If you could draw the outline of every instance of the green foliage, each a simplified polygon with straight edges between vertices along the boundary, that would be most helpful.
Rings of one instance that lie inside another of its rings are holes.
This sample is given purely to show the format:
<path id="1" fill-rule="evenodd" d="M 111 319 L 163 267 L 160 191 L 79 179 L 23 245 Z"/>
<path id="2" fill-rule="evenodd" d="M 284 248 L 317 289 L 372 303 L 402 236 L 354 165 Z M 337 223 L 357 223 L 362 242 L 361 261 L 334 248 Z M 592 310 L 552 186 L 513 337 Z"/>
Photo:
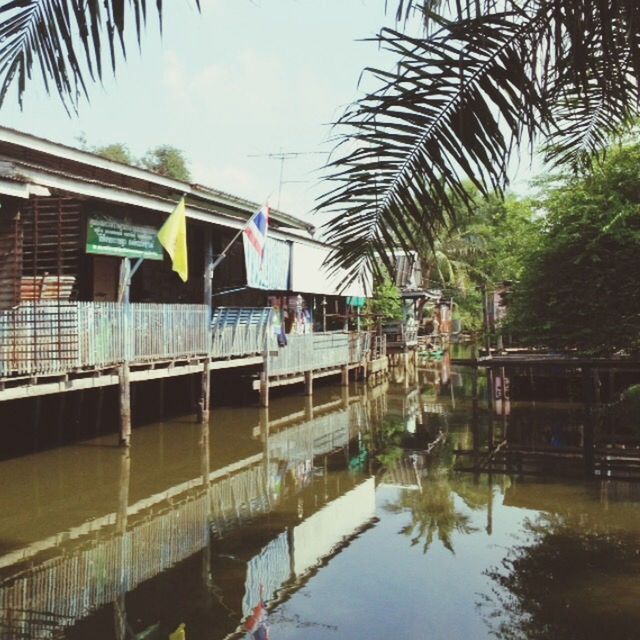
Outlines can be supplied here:
<path id="1" fill-rule="evenodd" d="M 122 143 L 113 143 L 111 144 L 93 148 L 93 153 L 109 160 L 129 165 L 136 165 L 137 163 L 134 157 L 126 144 Z"/>
<path id="2" fill-rule="evenodd" d="M 86 138 L 82 135 L 77 139 L 84 149 L 110 160 L 133 166 L 138 166 L 154 172 L 161 175 L 185 182 L 190 182 L 192 178 L 187 165 L 187 160 L 181 150 L 168 144 L 157 146 L 151 149 L 140 159 L 136 158 L 125 143 L 118 142 L 101 146 L 90 147 L 86 142 Z"/>
<path id="3" fill-rule="evenodd" d="M 191 182 L 191 175 L 188 169 L 186 160 L 182 151 L 172 145 L 164 144 L 155 147 L 149 150 L 141 160 L 141 166 L 160 175 L 169 177 L 186 182 Z"/>
<path id="4" fill-rule="evenodd" d="M 425 17 L 425 32 L 416 34 L 414 23 L 382 29 L 377 37 L 380 47 L 396 57 L 394 68 L 367 68 L 372 89 L 347 108 L 337 122 L 338 142 L 327 169 L 327 189 L 318 206 L 332 215 L 325 236 L 335 248 L 330 259 L 335 267 L 379 269 L 379 256 L 390 261 L 388 250 L 401 237 L 404 251 L 418 249 L 415 241 L 425 238 L 433 245 L 442 224 L 457 213 L 460 201 L 472 211 L 475 204 L 465 185 L 470 182 L 483 194 L 502 193 L 508 183 L 511 159 L 527 144 L 543 143 L 547 161 L 574 170 L 588 167 L 615 134 L 627 129 L 630 119 L 639 115 L 640 70 L 638 0 L 502 0 L 458 0 L 452 3 L 429 0 L 397 0 L 398 15 L 406 16 L 411 5 Z M 418 234 L 406 233 L 408 227 L 419 230 Z"/>
<path id="5" fill-rule="evenodd" d="M 628 352 L 640 347 L 640 204 L 640 144 L 610 150 L 604 160 L 598 164 L 584 177 L 561 177 L 544 188 L 541 204 L 548 215 L 538 245 L 532 249 L 525 261 L 521 280 L 513 299 L 510 327 L 526 342 L 563 350 L 572 349 L 587 353 L 608 354 L 621 351 Z"/>
<path id="6" fill-rule="evenodd" d="M 382 320 L 400 320 L 403 316 L 402 302 L 398 288 L 389 278 L 385 278 L 375 287 L 372 298 L 367 304 L 367 312 L 371 314 L 382 316 Z"/>
<path id="7" fill-rule="evenodd" d="M 518 281 L 521 276 L 525 257 L 538 240 L 540 223 L 535 220 L 533 203 L 526 199 L 521 199 L 511 194 L 503 198 L 496 195 L 486 198 L 470 189 L 475 204 L 471 214 L 460 210 L 454 226 L 439 235 L 434 248 L 426 247 L 422 249 L 423 272 L 427 277 L 430 286 L 444 288 L 453 296 L 457 304 L 456 313 L 466 330 L 481 331 L 483 323 L 481 287 L 486 285 L 490 291 L 505 280 Z"/>

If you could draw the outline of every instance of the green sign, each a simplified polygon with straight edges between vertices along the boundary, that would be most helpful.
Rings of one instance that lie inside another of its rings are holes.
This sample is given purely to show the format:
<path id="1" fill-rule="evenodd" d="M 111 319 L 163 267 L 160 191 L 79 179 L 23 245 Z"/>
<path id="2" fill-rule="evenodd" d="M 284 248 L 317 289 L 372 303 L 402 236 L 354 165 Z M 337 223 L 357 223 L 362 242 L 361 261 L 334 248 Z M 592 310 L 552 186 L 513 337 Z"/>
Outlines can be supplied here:
<path id="1" fill-rule="evenodd" d="M 137 225 L 121 220 L 104 217 L 94 217 L 88 219 L 86 253 L 125 257 L 140 258 L 155 260 L 163 260 L 162 248 L 157 237 L 157 229 L 149 226 Z"/>

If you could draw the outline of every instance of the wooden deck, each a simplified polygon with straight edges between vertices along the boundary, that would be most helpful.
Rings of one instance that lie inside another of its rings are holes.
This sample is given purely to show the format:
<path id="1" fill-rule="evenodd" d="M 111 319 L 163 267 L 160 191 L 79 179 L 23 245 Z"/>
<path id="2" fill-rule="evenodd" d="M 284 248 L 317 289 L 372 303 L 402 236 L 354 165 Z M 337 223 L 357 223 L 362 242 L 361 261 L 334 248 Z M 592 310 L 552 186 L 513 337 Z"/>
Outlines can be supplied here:
<path id="1" fill-rule="evenodd" d="M 529 353 L 516 353 L 512 354 L 503 354 L 477 358 L 452 358 L 452 364 L 456 365 L 488 368 L 499 367 L 517 367 L 528 368 L 551 367 L 570 369 L 579 369 L 586 368 L 590 369 L 640 371 L 640 360 L 625 358 L 601 358 L 574 356 L 563 354 Z"/>

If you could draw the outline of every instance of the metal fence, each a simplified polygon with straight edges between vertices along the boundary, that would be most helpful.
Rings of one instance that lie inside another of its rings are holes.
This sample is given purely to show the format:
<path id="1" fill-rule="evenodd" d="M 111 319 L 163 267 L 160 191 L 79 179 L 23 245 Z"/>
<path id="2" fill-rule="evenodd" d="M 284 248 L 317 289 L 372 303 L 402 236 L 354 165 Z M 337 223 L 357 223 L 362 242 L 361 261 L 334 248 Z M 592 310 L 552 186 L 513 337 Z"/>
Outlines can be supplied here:
<path id="1" fill-rule="evenodd" d="M 284 375 L 303 372 L 315 369 L 331 368 L 362 361 L 367 358 L 370 350 L 371 338 L 369 333 L 353 334 L 341 332 L 327 332 L 311 334 L 287 336 L 287 345 L 278 349 L 276 355 L 269 356 L 268 369 L 269 375 Z"/>
<path id="2" fill-rule="evenodd" d="M 77 367 L 79 363 L 79 332 L 77 304 L 63 301 L 48 301 L 46 302 L 26 302 L 15 308 L 0 312 L 0 375 L 23 374 L 34 375 L 68 370 Z"/>
<path id="3" fill-rule="evenodd" d="M 225 358 L 237 356 L 270 354 L 269 359 L 269 375 L 281 375 L 358 363 L 370 357 L 373 337 L 368 332 L 356 333 L 332 332 L 288 336 L 288 345 L 278 348 L 271 327 L 271 308 L 217 308 L 209 325 L 209 309 L 204 305 L 157 304 L 137 303 L 126 305 L 110 302 L 30 301 L 9 310 L 0 312 L 0 377 L 60 374 L 85 369 L 105 367 L 127 361 L 134 363 L 209 355 L 213 358 Z"/>
<path id="4" fill-rule="evenodd" d="M 142 362 L 170 358 L 180 358 L 207 354 L 210 339 L 208 323 L 208 308 L 204 305 L 140 304 L 123 305 L 107 302 L 38 302 L 24 302 L 17 307 L 0 313 L 0 376 L 58 374 L 85 368 L 101 367 L 125 361 Z"/>
<path id="5" fill-rule="evenodd" d="M 212 320 L 212 334 L 211 357 L 218 358 L 257 354 L 263 354 L 267 349 L 270 334 L 272 308 L 226 307 L 219 307 L 214 310 Z"/>

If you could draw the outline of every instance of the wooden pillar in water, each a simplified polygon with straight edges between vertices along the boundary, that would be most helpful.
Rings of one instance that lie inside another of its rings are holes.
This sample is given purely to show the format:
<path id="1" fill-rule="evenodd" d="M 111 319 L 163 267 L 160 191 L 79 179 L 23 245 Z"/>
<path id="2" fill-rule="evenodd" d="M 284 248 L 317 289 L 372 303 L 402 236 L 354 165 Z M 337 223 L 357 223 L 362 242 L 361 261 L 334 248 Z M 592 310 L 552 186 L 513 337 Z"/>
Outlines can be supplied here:
<path id="1" fill-rule="evenodd" d="M 348 388 L 349 382 L 349 372 L 348 365 L 346 364 L 342 366 L 341 371 L 341 385 L 343 386 L 347 386 Z"/>
<path id="2" fill-rule="evenodd" d="M 308 371 L 304 373 L 305 389 L 305 396 L 313 396 L 313 371 Z"/>
<path id="3" fill-rule="evenodd" d="M 611 368 L 608 372 L 608 396 L 607 400 L 610 404 L 615 401 L 616 392 L 615 375 L 615 369 Z"/>
<path id="4" fill-rule="evenodd" d="M 104 387 L 99 387 L 98 392 L 96 403 L 95 426 L 95 436 L 99 435 L 101 430 L 103 409 L 104 403 Z"/>
<path id="5" fill-rule="evenodd" d="M 595 395 L 595 378 L 591 370 L 585 367 L 582 370 L 583 399 L 584 405 L 583 442 L 583 454 L 586 476 L 593 476 L 595 468 L 595 454 L 594 450 L 595 430 L 595 422 L 593 412 L 593 403 Z"/>
<path id="6" fill-rule="evenodd" d="M 115 529 L 119 539 L 118 594 L 113 606 L 114 614 L 115 635 L 117 640 L 126 640 L 127 636 L 126 594 L 128 581 L 127 576 L 130 567 L 127 556 L 126 532 L 128 517 L 128 507 L 130 483 L 130 453 L 128 449 L 121 453 L 118 501 L 118 509 L 116 513 Z"/>
<path id="7" fill-rule="evenodd" d="M 269 377 L 268 364 L 269 356 L 268 351 L 266 351 L 264 357 L 263 371 L 260 374 L 260 406 L 264 408 L 269 407 Z"/>
<path id="8" fill-rule="evenodd" d="M 349 405 L 349 386 L 347 385 L 342 387 L 341 392 L 341 401 L 344 409 L 348 409 Z"/>
<path id="9" fill-rule="evenodd" d="M 200 397 L 198 403 L 198 408 L 197 412 L 198 416 L 198 422 L 202 424 L 206 424 L 209 422 L 210 400 L 210 364 L 211 360 L 207 357 L 204 361 L 203 366 L 203 371 L 201 375 L 201 382 Z"/>
<path id="10" fill-rule="evenodd" d="M 132 341 L 134 328 L 130 326 L 130 280 L 131 270 L 129 258 L 123 258 L 121 263 L 120 284 L 118 295 L 118 299 L 123 305 L 124 327 L 124 360 L 119 368 L 118 374 L 119 380 L 120 435 L 119 442 L 121 446 L 129 446 L 131 433 L 131 401 L 130 370 L 129 363 L 133 348 Z"/>
<path id="11" fill-rule="evenodd" d="M 165 379 L 161 378 L 158 382 L 159 383 L 158 390 L 158 407 L 157 405 L 158 413 L 158 419 L 162 421 L 165 417 Z"/>
<path id="12" fill-rule="evenodd" d="M 207 329 L 206 333 L 207 339 L 207 355 L 204 361 L 201 377 L 200 396 L 198 404 L 198 419 L 201 424 L 205 424 L 209 422 L 210 399 L 210 350 L 212 342 L 211 335 L 212 301 L 213 254 L 213 247 L 210 227 L 205 231 L 204 244 L 203 287 L 203 300 L 208 309 L 207 320 Z"/>
<path id="13" fill-rule="evenodd" d="M 121 446 L 129 446 L 131 433 L 131 393 L 129 376 L 130 372 L 128 362 L 124 362 L 119 369 L 119 396 L 120 418 L 120 435 L 119 442 Z"/>
<path id="14" fill-rule="evenodd" d="M 66 414 L 65 411 L 67 399 L 67 393 L 59 393 L 58 418 L 58 422 L 57 426 L 58 434 L 58 443 L 61 443 L 63 439 L 64 428 L 65 424 L 65 418 Z M 100 389 L 102 392 L 102 387 Z"/>
<path id="15" fill-rule="evenodd" d="M 305 396 L 305 421 L 311 421 L 314 416 L 314 409 L 313 400 L 312 396 Z"/>

